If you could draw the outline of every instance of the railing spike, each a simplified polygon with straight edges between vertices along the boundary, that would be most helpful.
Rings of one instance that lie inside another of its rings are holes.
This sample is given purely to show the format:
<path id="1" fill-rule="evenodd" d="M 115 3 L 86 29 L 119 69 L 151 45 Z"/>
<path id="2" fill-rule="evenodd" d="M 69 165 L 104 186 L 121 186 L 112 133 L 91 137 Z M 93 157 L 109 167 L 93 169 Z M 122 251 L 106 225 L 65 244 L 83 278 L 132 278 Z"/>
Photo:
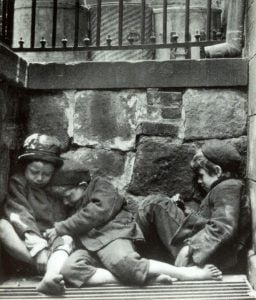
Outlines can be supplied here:
<path id="1" fill-rule="evenodd" d="M 89 39 L 88 35 L 86 35 L 83 41 L 84 41 L 86 47 L 88 47 L 90 44 L 90 37 Z"/>
<path id="2" fill-rule="evenodd" d="M 107 35 L 106 41 L 108 46 L 112 46 L 111 45 L 112 40 L 111 35 Z"/>
<path id="3" fill-rule="evenodd" d="M 46 45 L 46 40 L 43 36 L 40 41 L 41 47 L 42 48 L 44 49 Z"/>
<path id="4" fill-rule="evenodd" d="M 24 43 L 24 41 L 22 37 L 20 37 L 19 44 L 20 49 L 23 49 Z"/>
<path id="5" fill-rule="evenodd" d="M 196 42 L 199 42 L 200 40 L 200 35 L 199 31 L 196 31 L 195 35 L 194 35 Z"/>
<path id="6" fill-rule="evenodd" d="M 65 48 L 67 47 L 67 43 L 68 41 L 66 37 L 64 37 L 61 41 L 64 49 Z"/>

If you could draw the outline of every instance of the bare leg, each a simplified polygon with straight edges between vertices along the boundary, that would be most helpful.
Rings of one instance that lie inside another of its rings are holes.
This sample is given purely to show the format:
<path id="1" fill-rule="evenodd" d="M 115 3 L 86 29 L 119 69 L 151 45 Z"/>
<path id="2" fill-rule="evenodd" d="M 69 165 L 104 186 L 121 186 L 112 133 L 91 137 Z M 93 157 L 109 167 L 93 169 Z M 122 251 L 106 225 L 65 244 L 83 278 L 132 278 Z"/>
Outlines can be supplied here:
<path id="1" fill-rule="evenodd" d="M 86 285 L 98 285 L 107 284 L 120 283 L 116 277 L 109 271 L 105 269 L 99 268 L 97 268 L 96 273 L 91 277 L 89 279 L 86 283 Z"/>
<path id="2" fill-rule="evenodd" d="M 63 293 L 64 291 L 64 282 L 63 277 L 60 273 L 60 271 L 62 267 L 67 259 L 69 255 L 66 251 L 60 250 L 56 250 L 58 251 L 53 252 L 47 264 L 47 269 L 45 274 L 42 280 L 39 284 L 37 288 L 38 291 L 45 294 L 50 294 L 54 295 Z"/>
<path id="3" fill-rule="evenodd" d="M 24 243 L 17 234 L 13 227 L 7 220 L 3 219 L 1 220 L 0 221 L 0 240 L 7 252 L 13 257 L 26 263 L 33 264 L 33 261 L 31 256 Z"/>
<path id="4" fill-rule="evenodd" d="M 165 263 L 154 260 L 149 260 L 149 276 L 157 276 L 163 274 L 168 275 L 174 278 L 176 278 L 180 280 L 189 280 L 187 281 L 194 280 L 221 280 L 222 278 L 222 274 L 220 270 L 216 267 L 212 265 L 207 265 L 202 268 L 196 266 L 188 267 L 178 267 Z"/>

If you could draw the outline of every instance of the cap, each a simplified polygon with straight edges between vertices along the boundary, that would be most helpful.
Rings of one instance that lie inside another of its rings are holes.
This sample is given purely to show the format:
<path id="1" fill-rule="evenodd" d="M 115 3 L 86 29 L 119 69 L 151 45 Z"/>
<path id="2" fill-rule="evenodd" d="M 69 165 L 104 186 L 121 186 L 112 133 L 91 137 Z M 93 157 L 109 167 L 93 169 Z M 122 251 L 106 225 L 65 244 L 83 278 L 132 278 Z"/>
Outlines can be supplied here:
<path id="1" fill-rule="evenodd" d="M 206 142 L 202 147 L 202 152 L 207 159 L 213 163 L 220 166 L 224 171 L 236 171 L 239 167 L 241 163 L 241 157 L 238 151 L 230 142 L 218 140 L 211 140 L 213 141 Z"/>
<path id="2" fill-rule="evenodd" d="M 59 167 L 63 164 L 63 160 L 60 156 L 60 151 L 61 147 L 59 140 L 55 137 L 36 133 L 31 135 L 25 139 L 23 147 L 24 149 L 24 153 L 18 157 L 19 160 L 28 161 L 35 160 L 39 160 L 51 163 Z"/>
<path id="3" fill-rule="evenodd" d="M 69 159 L 65 159 L 64 162 L 63 166 L 55 173 L 51 181 L 51 186 L 77 186 L 82 182 L 89 182 L 91 178 L 89 170 L 82 164 L 76 161 Z"/>

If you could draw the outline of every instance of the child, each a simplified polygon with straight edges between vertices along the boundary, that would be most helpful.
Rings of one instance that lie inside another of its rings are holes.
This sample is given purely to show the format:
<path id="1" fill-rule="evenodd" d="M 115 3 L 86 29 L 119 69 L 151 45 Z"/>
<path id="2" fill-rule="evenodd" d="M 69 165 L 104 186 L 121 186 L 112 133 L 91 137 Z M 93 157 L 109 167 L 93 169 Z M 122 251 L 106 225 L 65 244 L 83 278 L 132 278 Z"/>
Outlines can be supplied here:
<path id="1" fill-rule="evenodd" d="M 101 177 L 96 177 L 90 182 L 89 186 L 83 182 L 86 175 L 82 177 L 77 176 L 75 181 L 74 176 L 70 176 L 65 168 L 66 160 L 63 167 L 56 175 L 56 184 L 62 185 L 63 193 L 63 200 L 65 204 L 74 207 L 74 213 L 64 221 L 56 222 L 54 228 L 46 231 L 48 238 L 53 239 L 59 236 L 69 234 L 78 242 L 78 249 L 69 257 L 61 271 L 66 283 L 78 287 L 86 285 L 113 283 L 121 282 L 127 284 L 131 284 L 142 285 L 151 280 L 151 282 L 171 282 L 173 277 L 183 280 L 214 279 L 221 279 L 221 272 L 215 267 L 210 265 L 203 268 L 194 267 L 180 268 L 164 263 L 158 261 L 141 258 L 139 254 L 135 251 L 133 243 L 134 240 L 143 238 L 142 234 L 135 221 L 133 216 L 125 207 L 124 199 L 119 194 L 110 182 Z"/>
<path id="2" fill-rule="evenodd" d="M 202 266 L 206 264 L 211 263 L 225 270 L 235 265 L 237 261 L 237 256 L 242 235 L 247 235 L 250 229 L 250 216 L 248 207 L 244 201 L 247 199 L 243 197 L 244 185 L 242 181 L 237 179 L 237 173 L 241 160 L 240 154 L 232 145 L 221 141 L 211 141 L 202 146 L 201 150 L 192 159 L 191 166 L 198 178 L 199 185 L 208 193 L 201 203 L 200 207 L 198 212 L 188 211 L 183 211 L 176 206 L 168 197 L 160 195 L 147 197 L 140 206 L 137 220 L 145 236 L 150 240 L 153 231 L 155 231 L 163 244 L 175 260 L 175 266 L 184 266 L 193 265 Z"/>
<path id="3" fill-rule="evenodd" d="M 59 156 L 60 152 L 60 142 L 54 137 L 37 134 L 33 134 L 26 139 L 24 143 L 24 153 L 18 157 L 23 168 L 22 172 L 15 174 L 10 178 L 9 187 L 9 193 L 4 208 L 6 219 L 2 219 L 0 223 L 0 239 L 5 248 L 10 255 L 20 261 L 35 265 L 39 274 L 46 274 L 38 287 L 39 291 L 50 293 L 59 293 L 64 289 L 62 277 L 59 273 L 60 268 L 72 249 L 72 237 L 64 236 L 54 243 L 50 245 L 42 235 L 46 229 L 52 227 L 55 221 L 63 219 L 64 215 L 63 203 L 58 203 L 46 193 L 47 186 L 56 170 L 64 163 Z"/>

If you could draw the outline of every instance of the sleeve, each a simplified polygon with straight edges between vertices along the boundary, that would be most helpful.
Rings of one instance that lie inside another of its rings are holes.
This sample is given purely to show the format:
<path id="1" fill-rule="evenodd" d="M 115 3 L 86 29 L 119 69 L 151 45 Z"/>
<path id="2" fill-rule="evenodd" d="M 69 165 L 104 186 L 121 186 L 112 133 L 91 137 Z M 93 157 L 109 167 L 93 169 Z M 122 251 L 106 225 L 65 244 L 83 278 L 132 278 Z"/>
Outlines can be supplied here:
<path id="1" fill-rule="evenodd" d="M 32 232 L 26 232 L 25 235 L 25 244 L 30 253 L 31 257 L 33 257 L 37 255 L 40 251 L 48 247 L 48 242 L 44 239 L 40 237 Z"/>
<path id="2" fill-rule="evenodd" d="M 14 227 L 19 236 L 23 239 L 25 232 L 29 231 L 33 232 L 39 236 L 41 236 L 40 232 L 33 214 L 33 210 L 27 200 L 26 189 L 26 183 L 21 180 L 23 179 L 16 177 L 11 177 L 9 185 L 9 191 L 4 209 L 6 217 L 11 223 Z"/>
<path id="3" fill-rule="evenodd" d="M 61 235 L 67 234 L 74 235 L 84 234 L 90 231 L 91 229 L 99 227 L 104 225 L 114 218 L 118 213 L 121 209 L 123 205 L 123 199 L 118 193 L 111 183 L 101 177 L 97 177 L 90 183 L 87 189 L 87 201 L 84 202 L 82 208 L 73 215 L 64 221 L 59 222 L 55 223 L 55 228 L 58 234 Z"/>
<path id="4" fill-rule="evenodd" d="M 203 229 L 198 232 L 186 241 L 190 247 L 190 252 L 193 262 L 200 265 L 205 263 L 208 258 L 224 243 L 232 241 L 237 233 L 240 207 L 241 185 L 235 184 L 226 184 L 221 183 L 210 192 L 210 202 L 213 207 L 210 208 L 212 212 L 211 217 L 206 224 Z"/>

